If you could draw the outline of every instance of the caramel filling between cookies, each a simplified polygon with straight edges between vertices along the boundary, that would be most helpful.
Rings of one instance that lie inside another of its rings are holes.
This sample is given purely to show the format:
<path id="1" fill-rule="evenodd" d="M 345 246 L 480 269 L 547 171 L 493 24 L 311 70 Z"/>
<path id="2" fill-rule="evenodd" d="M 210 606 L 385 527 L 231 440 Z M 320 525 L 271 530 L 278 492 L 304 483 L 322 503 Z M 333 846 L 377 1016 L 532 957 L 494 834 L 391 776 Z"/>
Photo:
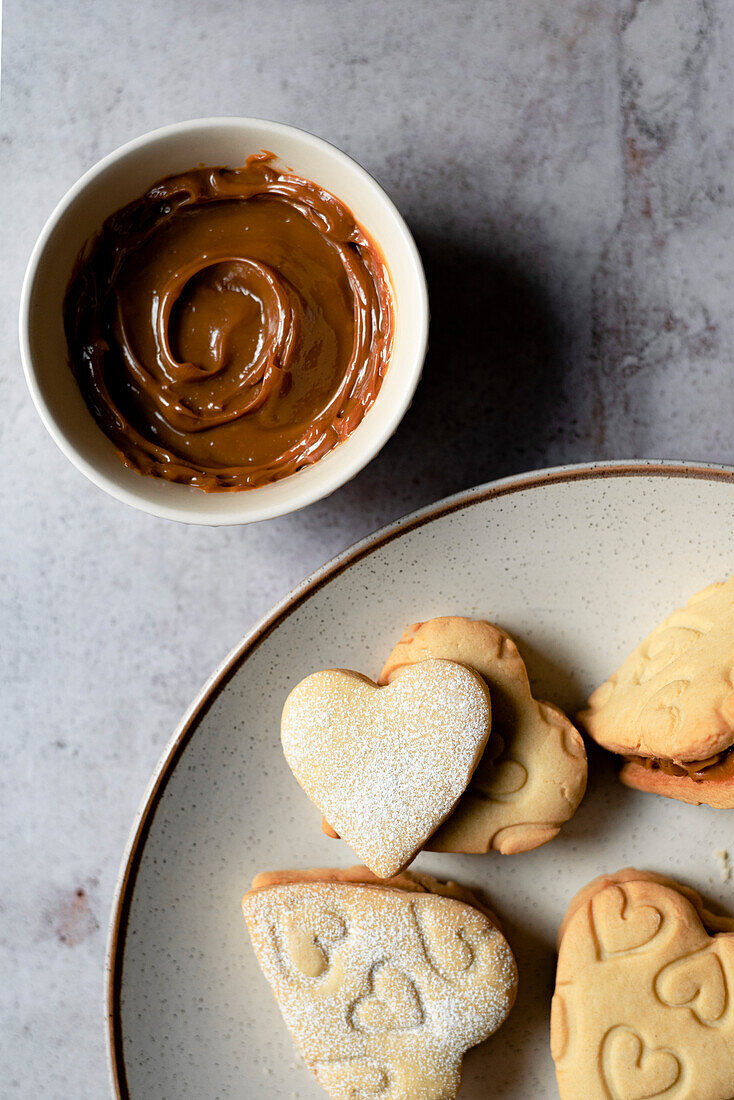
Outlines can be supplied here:
<path id="1" fill-rule="evenodd" d="M 687 777 L 695 782 L 734 780 L 734 745 L 732 747 L 703 760 L 693 761 L 679 761 L 663 758 L 632 755 L 623 755 L 622 759 L 627 763 L 635 764 L 650 770 L 659 770 L 670 776 L 683 778 Z"/>

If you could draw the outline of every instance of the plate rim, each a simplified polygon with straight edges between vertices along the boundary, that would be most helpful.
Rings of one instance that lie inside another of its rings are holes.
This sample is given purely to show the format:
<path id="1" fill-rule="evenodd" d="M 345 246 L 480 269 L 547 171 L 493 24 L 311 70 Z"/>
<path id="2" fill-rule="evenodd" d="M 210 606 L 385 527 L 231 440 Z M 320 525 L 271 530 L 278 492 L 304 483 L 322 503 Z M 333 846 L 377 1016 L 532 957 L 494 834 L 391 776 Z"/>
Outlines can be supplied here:
<path id="1" fill-rule="evenodd" d="M 127 930 L 135 884 L 150 829 L 169 780 L 194 733 L 219 694 L 239 666 L 305 600 L 352 565 L 398 537 L 456 511 L 520 491 L 567 482 L 624 477 L 668 477 L 734 483 L 734 466 L 713 463 L 650 459 L 620 460 L 558 465 L 494 480 L 450 495 L 396 519 L 338 553 L 296 585 L 237 642 L 197 692 L 165 746 L 145 790 L 129 832 L 115 886 L 109 922 L 105 961 L 106 1040 L 109 1077 L 115 1100 L 133 1100 L 127 1080 L 123 1042 L 121 1005 L 122 977 Z"/>

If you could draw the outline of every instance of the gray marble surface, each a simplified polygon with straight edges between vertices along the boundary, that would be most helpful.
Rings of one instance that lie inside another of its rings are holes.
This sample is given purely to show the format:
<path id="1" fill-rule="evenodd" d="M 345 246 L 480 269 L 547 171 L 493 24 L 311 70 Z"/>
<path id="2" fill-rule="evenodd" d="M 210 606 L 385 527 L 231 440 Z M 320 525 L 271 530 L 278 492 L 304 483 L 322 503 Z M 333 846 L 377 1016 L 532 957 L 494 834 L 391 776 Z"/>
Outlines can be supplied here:
<path id="1" fill-rule="evenodd" d="M 189 699 L 229 648 L 289 587 L 346 545 L 394 517 L 471 484 L 542 465 L 607 457 L 658 456 L 733 461 L 734 227 L 733 7 L 724 0 L 568 0 L 267 0 L 159 0 L 154 4 L 5 0 L 0 129 L 0 368 L 2 689 L 0 956 L 0 1093 L 15 1097 L 103 1097 L 107 1091 L 103 1004 L 103 957 L 109 906 L 127 832 L 154 764 Z M 430 355 L 416 400 L 394 440 L 352 484 L 302 513 L 251 528 L 207 530 L 174 525 L 127 510 L 91 486 L 58 453 L 34 412 L 21 376 L 15 328 L 21 275 L 35 237 L 58 197 L 98 158 L 137 134 L 173 120 L 216 114 L 251 114 L 288 121 L 326 137 L 360 160 L 385 185 L 414 231 L 426 263 L 433 315 Z"/>

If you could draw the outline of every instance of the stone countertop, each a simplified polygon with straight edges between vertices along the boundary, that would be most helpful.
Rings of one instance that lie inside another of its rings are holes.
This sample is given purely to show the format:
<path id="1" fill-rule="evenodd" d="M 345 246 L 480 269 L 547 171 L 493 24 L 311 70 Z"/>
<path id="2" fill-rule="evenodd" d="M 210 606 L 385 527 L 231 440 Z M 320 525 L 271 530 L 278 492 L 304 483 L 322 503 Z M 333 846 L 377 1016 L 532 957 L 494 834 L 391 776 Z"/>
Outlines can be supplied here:
<path id="1" fill-rule="evenodd" d="M 540 466 L 600 458 L 667 457 L 733 462 L 734 287 L 734 72 L 731 59 L 734 9 L 722 0 L 573 0 L 561 6 L 553 0 L 299 0 L 136 4 L 5 0 L 0 132 L 3 217 L 0 221 L 0 376 L 5 407 L 2 422 L 2 681 L 6 715 L 2 737 L 1 1078 L 5 1097 L 102 1097 L 108 1092 L 103 1018 L 103 963 L 108 913 L 127 833 L 153 767 L 187 703 L 227 651 L 292 585 L 354 540 L 411 509 L 479 482 Z M 88 483 L 57 451 L 35 414 L 21 375 L 15 332 L 20 281 L 32 243 L 55 202 L 90 164 L 135 135 L 180 118 L 242 113 L 284 120 L 317 133 L 354 155 L 384 185 L 412 227 L 426 264 L 432 307 L 431 347 L 421 388 L 396 437 L 351 484 L 303 513 L 248 528 L 200 529 L 160 521 L 117 504 Z"/>

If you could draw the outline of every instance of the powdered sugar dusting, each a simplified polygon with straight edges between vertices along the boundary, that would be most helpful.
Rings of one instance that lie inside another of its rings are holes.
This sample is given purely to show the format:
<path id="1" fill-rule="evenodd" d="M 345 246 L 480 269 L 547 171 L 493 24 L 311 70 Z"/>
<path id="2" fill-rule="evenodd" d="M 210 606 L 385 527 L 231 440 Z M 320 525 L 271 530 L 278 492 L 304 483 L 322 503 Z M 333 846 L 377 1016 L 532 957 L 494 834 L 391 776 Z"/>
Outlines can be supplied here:
<path id="1" fill-rule="evenodd" d="M 492 720 L 488 691 L 480 677 L 464 666 L 446 660 L 429 660 L 412 665 L 388 687 L 379 688 L 359 674 L 343 670 L 331 670 L 310 675 L 295 688 L 284 705 L 281 739 L 286 757 L 298 781 L 344 840 L 376 874 L 387 878 L 406 864 L 451 811 L 467 785 L 486 744 Z"/>
<path id="2" fill-rule="evenodd" d="M 246 896 L 242 904 L 257 957 L 304 1059 L 333 1097 L 343 1097 L 361 1083 L 366 1092 L 391 1100 L 424 1094 L 451 1096 L 458 1090 L 463 1052 L 497 1030 L 511 1009 L 517 978 L 513 955 L 503 936 L 482 912 L 465 903 L 433 894 L 416 894 L 391 888 L 332 882 L 302 882 L 266 888 Z M 326 965 L 314 978 L 309 953 L 315 947 L 324 954 Z M 327 945 L 320 937 L 323 928 L 342 928 L 344 934 Z M 300 930 L 297 941 L 289 934 L 294 925 Z"/>

